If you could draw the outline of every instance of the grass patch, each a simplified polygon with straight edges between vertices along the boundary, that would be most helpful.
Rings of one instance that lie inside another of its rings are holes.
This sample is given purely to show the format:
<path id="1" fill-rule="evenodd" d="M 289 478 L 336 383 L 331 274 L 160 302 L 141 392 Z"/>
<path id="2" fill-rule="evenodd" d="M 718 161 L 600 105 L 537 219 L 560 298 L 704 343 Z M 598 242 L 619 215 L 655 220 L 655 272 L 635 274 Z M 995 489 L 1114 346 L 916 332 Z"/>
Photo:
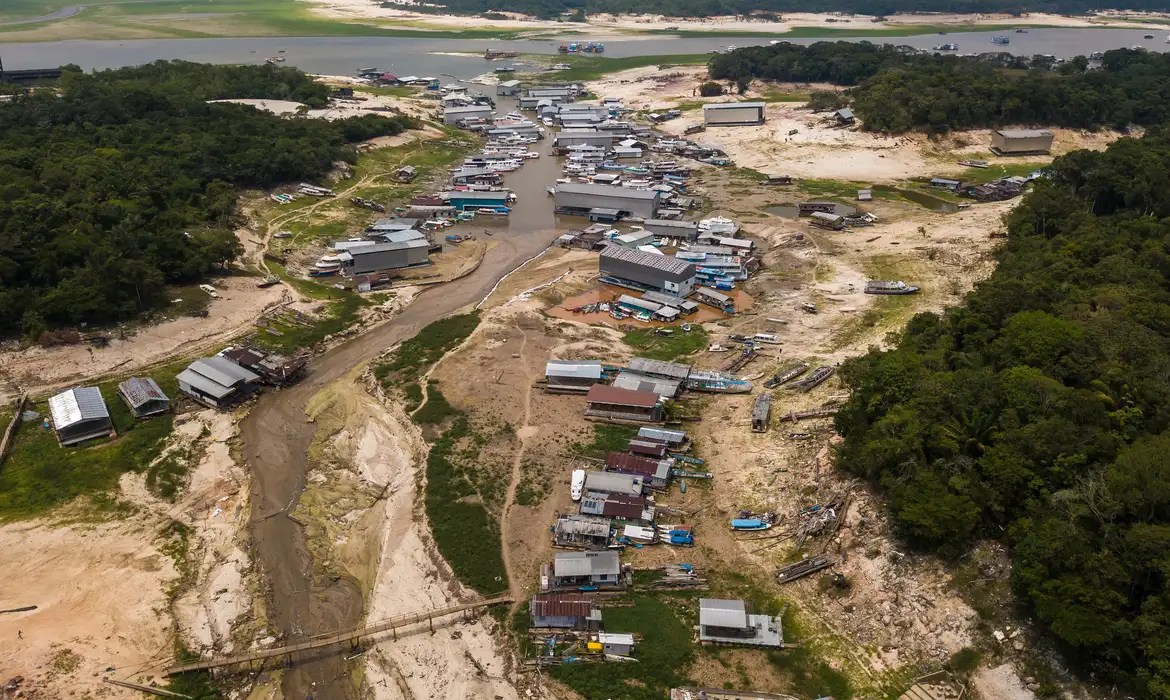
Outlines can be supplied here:
<path id="1" fill-rule="evenodd" d="M 451 316 L 432 323 L 425 327 L 414 337 L 400 344 L 388 357 L 386 361 L 374 366 L 373 373 L 386 389 L 391 389 L 412 381 L 417 382 L 427 368 L 470 335 L 480 321 L 478 311 L 465 314 Z"/>
<path id="2" fill-rule="evenodd" d="M 575 444 L 570 447 L 570 451 L 573 455 L 595 458 L 604 458 L 610 451 L 624 451 L 629 440 L 634 438 L 638 433 L 638 428 L 634 426 L 592 423 L 593 433 L 592 442 L 583 444 Z"/>
<path id="3" fill-rule="evenodd" d="M 691 625 L 697 610 L 692 596 L 663 596 L 635 595 L 628 598 L 629 606 L 605 608 L 605 631 L 619 633 L 633 633 L 642 637 L 633 654 L 639 663 L 579 663 L 551 667 L 550 674 L 586 698 L 621 698 L 625 700 L 659 700 L 669 695 L 670 688 L 690 684 L 685 673 L 694 657 L 694 646 L 691 640 Z"/>
<path id="4" fill-rule="evenodd" d="M 835 700 L 850 700 L 853 696 L 853 691 L 848 678 L 842 673 L 835 670 L 805 646 L 795 646 L 782 650 L 770 651 L 767 656 L 769 663 L 791 679 L 790 690 L 803 697 L 831 697 Z M 786 629 L 789 621 L 785 619 Z"/>
<path id="5" fill-rule="evenodd" d="M 452 424 L 432 445 L 427 458 L 425 507 L 432 532 L 439 550 L 461 582 L 485 595 L 506 591 L 509 586 L 502 558 L 501 541 L 497 523 L 491 518 L 459 454 L 467 442 L 475 442 L 468 417 L 457 412 Z"/>
<path id="6" fill-rule="evenodd" d="M 637 329 L 626 332 L 623 336 L 623 341 L 638 352 L 639 356 L 651 359 L 670 361 L 687 356 L 707 347 L 708 335 L 702 327 L 695 325 L 690 332 L 683 332 L 677 328 L 671 335 L 660 335 L 649 329 Z"/>
<path id="7" fill-rule="evenodd" d="M 428 382 L 426 392 L 427 400 L 423 406 L 413 417 L 414 421 L 421 425 L 440 425 L 445 421 L 458 415 L 459 411 L 452 406 L 445 397 L 437 388 L 437 382 Z M 417 384 L 411 385 L 417 388 Z"/>
<path id="8" fill-rule="evenodd" d="M 167 414 L 137 421 L 116 392 L 117 378 L 98 384 L 118 436 L 89 442 L 73 447 L 59 447 L 53 428 L 42 428 L 42 421 L 50 419 L 47 400 L 31 402 L 24 409 L 39 412 L 40 419 L 18 426 L 11 451 L 0 472 L 0 522 L 34 517 L 82 496 L 88 496 L 95 511 L 116 514 L 124 510 L 109 493 L 115 489 L 119 479 L 124 473 L 147 469 L 161 452 L 173 428 L 173 415 Z M 156 493 L 176 495 L 189 464 L 177 462 L 154 475 Z M 161 368 L 150 374 L 170 397 L 178 396 L 175 374 L 183 367 L 180 363 Z"/>

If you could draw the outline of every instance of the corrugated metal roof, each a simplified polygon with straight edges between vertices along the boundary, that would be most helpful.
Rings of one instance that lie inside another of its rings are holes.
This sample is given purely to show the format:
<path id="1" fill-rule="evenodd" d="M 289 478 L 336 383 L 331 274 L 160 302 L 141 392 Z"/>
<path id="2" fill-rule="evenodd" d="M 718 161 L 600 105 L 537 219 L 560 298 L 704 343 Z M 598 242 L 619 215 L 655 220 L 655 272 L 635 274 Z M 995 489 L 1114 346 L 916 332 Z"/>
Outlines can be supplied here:
<path id="1" fill-rule="evenodd" d="M 639 428 L 638 435 L 640 438 L 665 442 L 669 444 L 682 444 L 686 439 L 686 432 L 646 426 Z"/>
<path id="2" fill-rule="evenodd" d="M 660 466 L 659 460 L 614 451 L 607 454 L 606 468 L 615 471 L 652 476 L 659 470 Z"/>
<path id="3" fill-rule="evenodd" d="M 628 441 L 627 448 L 630 452 L 654 456 L 660 458 L 665 456 L 666 452 L 666 445 L 662 442 L 651 440 L 646 440 L 632 439 Z"/>
<path id="4" fill-rule="evenodd" d="M 701 626 L 709 626 L 739 629 L 745 629 L 748 625 L 745 602 L 741 600 L 709 599 L 703 598 L 699 600 L 700 606 L 699 618 Z"/>
<path id="5" fill-rule="evenodd" d="M 653 219 L 643 222 L 645 227 L 653 226 L 663 228 L 684 228 L 690 230 L 697 230 L 698 226 L 696 222 L 686 221 L 680 221 L 665 219 Z"/>
<path id="6" fill-rule="evenodd" d="M 659 396 L 654 393 L 622 389 L 598 384 L 591 387 L 586 397 L 587 402 L 623 406 L 628 407 L 651 408 L 659 402 Z"/>
<path id="7" fill-rule="evenodd" d="M 1027 138 L 1048 137 L 1053 136 L 1053 132 L 1046 130 L 1010 129 L 1002 129 L 995 132 L 1006 138 Z"/>
<path id="8" fill-rule="evenodd" d="M 602 575 L 616 575 L 620 573 L 620 565 L 619 556 L 616 551 L 603 551 L 599 552 L 559 552 L 554 556 L 554 576 L 561 577 L 593 576 Z"/>
<path id="9" fill-rule="evenodd" d="M 614 379 L 613 387 L 635 391 L 653 393 L 660 397 L 673 398 L 678 392 L 682 380 L 654 377 L 624 370 Z"/>
<path id="10" fill-rule="evenodd" d="M 633 263 L 665 272 L 671 274 L 694 274 L 695 270 L 693 265 L 685 261 L 669 256 L 651 254 L 625 247 L 613 245 L 608 245 L 601 251 L 600 258 L 602 265 L 607 260 L 615 260 Z"/>
<path id="11" fill-rule="evenodd" d="M 610 633 L 600 632 L 598 635 L 598 640 L 602 645 L 609 644 L 633 646 L 635 642 L 632 634 L 624 633 Z"/>
<path id="12" fill-rule="evenodd" d="M 533 596 L 530 602 L 530 614 L 534 617 L 589 617 L 594 608 L 592 601 L 586 595 L 579 594 L 546 594 Z"/>
<path id="13" fill-rule="evenodd" d="M 558 520 L 554 528 L 557 533 L 580 535 L 591 537 L 608 537 L 610 529 L 610 522 L 603 518 L 597 518 L 585 516 L 569 516 Z"/>
<path id="14" fill-rule="evenodd" d="M 109 414 L 99 389 L 95 387 L 76 387 L 53 396 L 48 400 L 54 427 L 59 430 L 84 421 L 103 418 L 109 418 Z"/>
<path id="15" fill-rule="evenodd" d="M 546 377 L 564 377 L 600 380 L 603 370 L 601 360 L 549 360 L 546 365 Z"/>
<path id="16" fill-rule="evenodd" d="M 631 359 L 627 366 L 629 370 L 653 376 L 659 376 L 682 380 L 687 378 L 691 371 L 691 366 L 683 364 L 645 358 L 636 357 Z"/>
<path id="17" fill-rule="evenodd" d="M 151 401 L 168 401 L 168 398 L 155 381 L 151 378 L 134 377 L 121 382 L 118 386 L 119 392 L 129 403 L 132 407 L 137 408 Z"/>
<path id="18" fill-rule="evenodd" d="M 587 472 L 584 488 L 585 492 L 616 493 L 626 495 L 636 495 L 641 493 L 644 481 L 641 476 L 607 472 Z"/>
<path id="19" fill-rule="evenodd" d="M 696 293 L 700 294 L 705 297 L 725 304 L 730 302 L 731 298 L 726 295 L 709 288 L 701 287 L 695 289 Z"/>
<path id="20" fill-rule="evenodd" d="M 766 106 L 764 102 L 731 102 L 727 103 L 707 104 L 703 107 L 704 111 L 741 108 L 758 108 L 762 109 Z"/>
<path id="21" fill-rule="evenodd" d="M 236 364 L 225 357 L 217 356 L 197 360 L 188 367 L 225 386 L 231 386 L 243 382 L 254 382 L 259 380 L 259 376 L 251 371 Z"/>
<path id="22" fill-rule="evenodd" d="M 235 389 L 229 386 L 225 386 L 218 383 L 189 368 L 184 370 L 177 375 L 177 380 L 182 384 L 187 384 L 201 393 L 218 399 L 230 395 Z"/>
<path id="23" fill-rule="evenodd" d="M 661 198 L 661 193 L 653 190 L 639 190 L 618 186 L 587 183 L 558 183 L 556 187 L 556 193 L 577 194 L 597 196 L 608 196 L 626 199 L 637 199 L 653 200 Z"/>

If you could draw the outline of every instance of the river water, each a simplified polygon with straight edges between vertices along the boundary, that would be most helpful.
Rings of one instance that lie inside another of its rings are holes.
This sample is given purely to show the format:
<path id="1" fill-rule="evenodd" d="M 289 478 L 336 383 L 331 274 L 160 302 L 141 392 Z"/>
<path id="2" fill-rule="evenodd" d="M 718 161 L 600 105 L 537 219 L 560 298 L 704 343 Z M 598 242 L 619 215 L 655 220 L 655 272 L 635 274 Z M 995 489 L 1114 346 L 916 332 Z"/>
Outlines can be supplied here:
<path id="1" fill-rule="evenodd" d="M 76 40 L 53 42 L 0 44 L 5 66 L 12 69 L 50 67 L 73 62 L 86 70 L 125 67 L 167 58 L 216 63 L 259 63 L 284 48 L 287 64 L 317 74 L 352 75 L 361 67 L 376 67 L 399 75 L 440 76 L 445 73 L 468 79 L 502 64 L 489 63 L 477 57 L 443 55 L 455 52 L 481 54 L 487 47 L 524 53 L 555 55 L 561 39 L 501 41 L 497 40 L 357 37 L 270 37 L 127 40 Z M 872 38 L 837 37 L 844 41 L 874 41 L 927 49 L 939 43 L 957 43 L 960 53 L 1003 51 L 1023 55 L 1046 54 L 1064 57 L 1139 45 L 1154 51 L 1170 50 L 1165 33 L 1154 30 L 1064 28 L 1060 29 L 1031 29 L 1025 34 L 1008 33 L 1011 43 L 1003 47 L 990 43 L 996 32 L 952 32 L 945 35 Z M 734 46 L 767 45 L 770 39 L 762 37 L 680 38 L 665 37 L 606 41 L 606 57 L 705 53 Z M 796 44 L 809 44 L 826 39 L 787 39 Z M 566 36 L 564 41 L 581 41 L 580 36 Z M 1152 32 L 1154 39 L 1142 38 Z"/>

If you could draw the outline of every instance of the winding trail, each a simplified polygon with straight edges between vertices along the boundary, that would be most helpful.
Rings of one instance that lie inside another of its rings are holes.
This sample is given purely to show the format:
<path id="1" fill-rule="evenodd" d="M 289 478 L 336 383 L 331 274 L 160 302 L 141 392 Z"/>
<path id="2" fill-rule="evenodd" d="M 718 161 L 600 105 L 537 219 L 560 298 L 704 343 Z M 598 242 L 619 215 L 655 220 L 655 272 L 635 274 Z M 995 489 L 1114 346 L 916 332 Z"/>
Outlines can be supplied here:
<path id="1" fill-rule="evenodd" d="M 513 598 L 513 608 L 521 604 L 524 587 L 513 573 L 513 564 L 511 556 L 512 549 L 506 541 L 510 527 L 510 517 L 516 494 L 522 474 L 522 463 L 529 439 L 537 433 L 538 427 L 530 425 L 532 385 L 534 378 L 528 370 L 524 355 L 528 337 L 527 332 L 522 330 L 522 334 L 518 358 L 524 374 L 523 395 L 523 414 L 522 423 L 517 429 L 518 445 L 513 459 L 511 473 L 500 520 L 500 531 L 503 563 L 509 583 L 509 589 Z"/>

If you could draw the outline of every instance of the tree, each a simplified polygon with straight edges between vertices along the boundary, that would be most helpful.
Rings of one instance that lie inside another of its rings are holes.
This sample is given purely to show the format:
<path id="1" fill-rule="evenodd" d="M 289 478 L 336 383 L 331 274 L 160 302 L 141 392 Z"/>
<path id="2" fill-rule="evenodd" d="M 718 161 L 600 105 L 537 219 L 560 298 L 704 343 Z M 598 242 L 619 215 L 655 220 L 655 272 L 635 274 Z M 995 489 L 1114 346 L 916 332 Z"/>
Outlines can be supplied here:
<path id="1" fill-rule="evenodd" d="M 724 94 L 724 89 L 722 85 L 713 81 L 709 81 L 702 83 L 699 87 L 699 92 L 700 96 L 707 97 L 718 96 Z"/>

